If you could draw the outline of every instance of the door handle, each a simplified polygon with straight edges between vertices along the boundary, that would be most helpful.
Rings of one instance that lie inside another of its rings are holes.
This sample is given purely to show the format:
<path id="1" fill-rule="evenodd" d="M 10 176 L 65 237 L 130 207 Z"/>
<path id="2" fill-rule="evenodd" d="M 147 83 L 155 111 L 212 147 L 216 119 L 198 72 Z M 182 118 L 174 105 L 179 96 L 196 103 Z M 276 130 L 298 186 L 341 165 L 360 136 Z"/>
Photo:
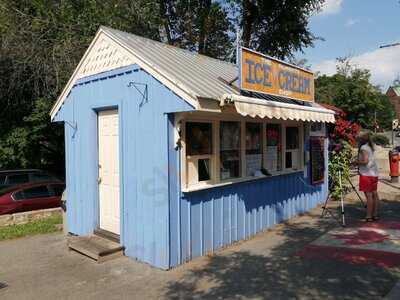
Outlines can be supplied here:
<path id="1" fill-rule="evenodd" d="M 101 177 L 98 177 L 97 180 L 98 184 L 100 184 L 102 180 Z"/>

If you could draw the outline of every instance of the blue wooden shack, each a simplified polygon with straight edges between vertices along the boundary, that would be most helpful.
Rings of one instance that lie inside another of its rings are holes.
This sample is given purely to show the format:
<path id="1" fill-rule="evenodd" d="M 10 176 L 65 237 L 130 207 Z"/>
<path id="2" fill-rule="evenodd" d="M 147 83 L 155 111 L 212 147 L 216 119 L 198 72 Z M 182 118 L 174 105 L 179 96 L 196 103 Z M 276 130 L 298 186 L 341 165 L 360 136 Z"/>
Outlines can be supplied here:
<path id="1" fill-rule="evenodd" d="M 69 231 L 75 235 L 86 236 L 99 229 L 115 234 L 125 249 L 125 255 L 164 269 L 168 269 L 233 243 L 250 237 L 274 225 L 312 208 L 325 199 L 327 192 L 327 141 L 323 124 L 334 121 L 333 113 L 312 102 L 295 100 L 287 90 L 285 95 L 251 92 L 239 89 L 241 78 L 238 66 L 113 29 L 101 27 L 53 108 L 51 114 L 53 122 L 63 122 L 65 129 L 67 212 Z M 297 68 L 289 65 L 284 68 Z"/>

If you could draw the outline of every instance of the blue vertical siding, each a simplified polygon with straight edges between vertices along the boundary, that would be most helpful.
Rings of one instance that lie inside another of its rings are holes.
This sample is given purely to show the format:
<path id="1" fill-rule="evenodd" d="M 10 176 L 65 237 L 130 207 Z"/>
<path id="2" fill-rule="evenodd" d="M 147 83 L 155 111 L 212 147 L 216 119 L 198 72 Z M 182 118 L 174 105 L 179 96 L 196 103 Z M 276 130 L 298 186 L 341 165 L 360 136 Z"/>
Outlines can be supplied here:
<path id="1" fill-rule="evenodd" d="M 189 193 L 181 193 L 180 180 L 181 161 L 180 152 L 174 143 L 174 112 L 194 110 L 193 108 L 140 68 L 134 65 L 79 80 L 56 116 L 54 121 L 65 121 L 66 173 L 69 231 L 79 235 L 91 234 L 98 225 L 97 154 L 97 111 L 105 109 L 118 109 L 120 121 L 120 181 L 121 217 L 121 243 L 125 246 L 127 255 L 161 268 L 169 268 L 233 243 L 250 237 L 265 229 L 312 208 L 324 200 L 327 193 L 327 184 L 310 186 L 309 168 L 304 172 L 265 178 Z M 148 87 L 148 99 L 143 99 L 144 85 Z M 327 176 L 327 159 L 324 167 Z M 307 150 L 309 138 L 305 137 Z M 139 83 L 136 88 L 130 82 Z"/>
<path id="2" fill-rule="evenodd" d="M 170 174 L 173 191 L 170 195 L 170 219 L 171 225 L 170 266 L 173 267 L 197 257 L 211 252 L 240 240 L 246 239 L 274 225 L 287 220 L 296 215 L 306 212 L 324 201 L 327 194 L 327 182 L 314 186 L 310 184 L 310 169 L 307 163 L 304 171 L 284 175 L 261 178 L 250 181 L 223 186 L 199 191 L 184 193 L 179 193 L 179 174 L 176 170 L 179 166 L 180 152 L 171 146 L 169 150 L 170 161 L 174 161 L 174 172 Z M 327 154 L 328 142 L 326 138 L 325 145 L 325 178 L 327 178 L 328 166 Z M 304 137 L 305 145 L 307 151 L 309 138 L 307 132 Z"/>
<path id="3" fill-rule="evenodd" d="M 120 126 L 120 161 L 121 241 L 127 255 L 161 268 L 168 268 L 170 264 L 169 196 L 171 183 L 169 181 L 169 160 L 168 141 L 170 124 L 169 113 L 173 112 L 194 110 L 193 108 L 151 76 L 137 66 L 134 65 L 82 79 L 76 84 L 62 107 L 55 117 L 55 121 L 65 121 L 66 167 L 66 178 L 68 199 L 67 210 L 69 229 L 73 234 L 84 235 L 91 234 L 98 225 L 98 195 L 97 174 L 98 170 L 97 141 L 97 111 L 105 109 L 118 109 Z M 147 85 L 148 98 L 143 97 L 145 84 Z M 131 82 L 135 83 L 139 91 L 135 87 Z"/>
<path id="4" fill-rule="evenodd" d="M 180 197 L 180 216 L 174 215 L 180 220 L 181 234 L 180 239 L 171 240 L 171 255 L 178 251 L 175 256 L 182 259 L 171 260 L 172 267 L 179 264 L 240 240 L 249 238 L 271 226 L 289 219 L 314 207 L 323 201 L 326 194 L 325 185 L 312 186 L 307 184 L 308 180 L 304 178 L 303 171 L 290 174 L 265 178 L 195 192 L 185 193 Z M 180 249 L 175 243 L 179 241 L 181 245 Z"/>

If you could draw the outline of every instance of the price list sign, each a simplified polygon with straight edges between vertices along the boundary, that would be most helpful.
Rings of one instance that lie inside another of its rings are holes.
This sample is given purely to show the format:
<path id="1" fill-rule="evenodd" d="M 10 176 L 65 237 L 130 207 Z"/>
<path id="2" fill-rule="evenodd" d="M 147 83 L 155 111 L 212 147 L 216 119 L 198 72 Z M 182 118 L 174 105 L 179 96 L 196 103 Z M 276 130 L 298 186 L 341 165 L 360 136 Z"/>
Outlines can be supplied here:
<path id="1" fill-rule="evenodd" d="M 310 140 L 310 145 L 311 167 L 311 183 L 315 185 L 323 183 L 325 178 L 324 179 L 325 173 L 325 155 L 324 138 L 318 137 L 312 137 Z"/>

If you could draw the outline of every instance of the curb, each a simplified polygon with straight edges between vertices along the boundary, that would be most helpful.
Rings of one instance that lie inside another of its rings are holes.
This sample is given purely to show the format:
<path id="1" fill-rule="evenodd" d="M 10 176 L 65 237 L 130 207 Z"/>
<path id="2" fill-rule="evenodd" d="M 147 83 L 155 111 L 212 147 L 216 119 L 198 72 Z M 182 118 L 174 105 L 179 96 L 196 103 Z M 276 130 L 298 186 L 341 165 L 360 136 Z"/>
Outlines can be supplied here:
<path id="1" fill-rule="evenodd" d="M 400 186 L 392 183 L 387 180 L 388 179 L 379 179 L 379 182 L 383 183 L 389 186 L 399 190 L 400 192 Z"/>

